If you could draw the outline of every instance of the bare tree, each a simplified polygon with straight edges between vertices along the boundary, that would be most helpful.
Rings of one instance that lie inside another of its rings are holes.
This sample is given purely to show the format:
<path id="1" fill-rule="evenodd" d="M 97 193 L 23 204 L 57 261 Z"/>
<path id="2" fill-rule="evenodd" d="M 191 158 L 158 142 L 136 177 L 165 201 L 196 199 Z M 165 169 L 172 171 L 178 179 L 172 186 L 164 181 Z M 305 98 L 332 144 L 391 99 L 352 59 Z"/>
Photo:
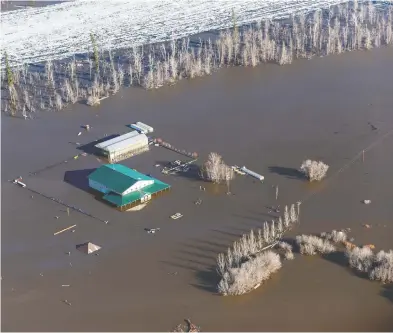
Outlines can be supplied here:
<path id="1" fill-rule="evenodd" d="M 300 171 L 306 175 L 310 182 L 315 181 L 319 181 L 323 179 L 326 175 L 327 172 L 329 168 L 330 167 L 321 161 L 313 161 L 308 159 L 308 160 L 303 161 L 303 162 L 300 168 Z"/>
<path id="2" fill-rule="evenodd" d="M 209 154 L 207 162 L 204 165 L 204 169 L 206 174 L 206 178 L 214 183 L 219 183 L 223 180 L 222 163 L 223 165 L 222 156 L 217 153 L 213 152 Z"/>

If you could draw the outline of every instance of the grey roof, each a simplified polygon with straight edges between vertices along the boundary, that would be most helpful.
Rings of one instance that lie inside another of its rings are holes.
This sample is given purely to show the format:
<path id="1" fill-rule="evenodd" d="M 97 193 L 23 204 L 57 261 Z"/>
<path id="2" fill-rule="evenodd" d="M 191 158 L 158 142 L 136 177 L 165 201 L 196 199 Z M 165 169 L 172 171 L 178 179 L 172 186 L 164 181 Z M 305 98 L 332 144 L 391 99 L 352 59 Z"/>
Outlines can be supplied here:
<path id="1" fill-rule="evenodd" d="M 128 146 L 135 145 L 135 144 L 148 145 L 148 139 L 146 135 L 144 134 L 140 134 L 138 133 L 137 135 L 133 136 L 121 141 L 117 142 L 116 142 L 105 147 L 103 149 L 109 152 L 113 152 L 124 149 Z"/>
<path id="2" fill-rule="evenodd" d="M 114 138 L 108 140 L 103 142 L 96 145 L 94 146 L 101 149 L 104 149 L 111 145 L 128 139 L 136 136 L 140 134 L 136 131 L 131 131 L 131 132 L 124 134 Z"/>

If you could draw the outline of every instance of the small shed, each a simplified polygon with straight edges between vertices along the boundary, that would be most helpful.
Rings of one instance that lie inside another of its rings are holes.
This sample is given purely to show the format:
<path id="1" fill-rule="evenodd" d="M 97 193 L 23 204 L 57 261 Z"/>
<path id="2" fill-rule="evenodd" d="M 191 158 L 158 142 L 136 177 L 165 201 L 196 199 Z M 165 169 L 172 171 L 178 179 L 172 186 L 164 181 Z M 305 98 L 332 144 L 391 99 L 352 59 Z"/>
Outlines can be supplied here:
<path id="1" fill-rule="evenodd" d="M 76 246 L 77 249 L 82 252 L 88 254 L 90 254 L 97 251 L 101 249 L 101 247 L 97 245 L 90 242 L 85 242 L 87 243 L 80 244 Z"/>

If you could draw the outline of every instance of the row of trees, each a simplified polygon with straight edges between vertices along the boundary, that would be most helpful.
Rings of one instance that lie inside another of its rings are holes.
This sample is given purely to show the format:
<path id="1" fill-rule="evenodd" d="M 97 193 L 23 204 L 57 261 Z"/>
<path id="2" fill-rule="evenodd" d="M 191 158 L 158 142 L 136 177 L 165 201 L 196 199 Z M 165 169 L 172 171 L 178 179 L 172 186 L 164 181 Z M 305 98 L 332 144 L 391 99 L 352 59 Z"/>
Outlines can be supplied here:
<path id="1" fill-rule="evenodd" d="M 2 73 L 3 90 L 2 99 L 2 108 L 12 114 L 32 112 L 38 109 L 62 109 L 66 104 L 89 99 L 89 105 L 97 105 L 100 99 L 118 91 L 122 85 L 140 85 L 147 89 L 158 88 L 166 84 L 172 84 L 183 78 L 193 78 L 198 76 L 209 75 L 219 68 L 225 66 L 255 66 L 264 62 L 274 62 L 282 65 L 291 63 L 294 58 L 310 58 L 314 56 L 323 56 L 361 49 L 367 49 L 393 43 L 393 6 L 377 7 L 370 1 L 361 2 L 353 1 L 325 9 L 293 16 L 289 20 L 273 21 L 268 20 L 240 29 L 236 24 L 236 18 L 233 12 L 233 28 L 222 32 L 217 39 L 192 43 L 190 39 L 174 40 L 169 43 L 135 48 L 123 51 L 115 57 L 112 51 L 101 51 L 95 38 L 91 34 L 92 51 L 89 58 L 79 61 L 75 58 L 70 61 L 53 63 L 48 61 L 44 68 L 37 70 L 27 65 L 22 68 L 12 69 L 11 76 L 9 66 Z"/>
<path id="2" fill-rule="evenodd" d="M 231 247 L 229 247 L 226 253 L 222 253 L 217 256 L 217 271 L 221 278 L 218 287 L 218 292 L 223 295 L 239 295 L 247 293 L 255 289 L 281 267 L 280 255 L 271 250 L 276 247 L 284 251 L 284 257 L 287 259 L 293 259 L 292 249 L 290 245 L 283 242 L 282 239 L 285 233 L 292 228 L 295 223 L 298 222 L 300 203 L 296 207 L 293 203 L 289 209 L 285 206 L 284 214 L 277 221 L 267 222 L 263 223 L 263 229 L 258 229 L 255 234 L 253 230 L 247 235 L 243 235 L 239 240 L 235 241 Z"/>
<path id="3" fill-rule="evenodd" d="M 286 213 L 283 220 L 287 222 L 287 229 L 282 229 L 278 223 L 276 230 L 274 221 L 270 228 L 265 222 L 263 230 L 259 230 L 256 236 L 252 230 L 249 235 L 244 235 L 229 248 L 226 254 L 219 254 L 217 258 L 217 272 L 222 277 L 218 285 L 218 292 L 223 295 L 241 295 L 249 292 L 258 287 L 282 266 L 279 253 L 283 253 L 285 259 L 290 260 L 294 258 L 291 245 L 280 240 L 283 236 L 284 232 L 299 219 L 297 214 L 288 219 L 288 213 Z M 360 272 L 366 273 L 371 280 L 378 280 L 384 283 L 393 283 L 393 250 L 374 253 L 370 246 L 358 247 L 347 241 L 347 234 L 343 231 L 334 230 L 329 233 L 324 232 L 320 236 L 314 235 L 298 235 L 295 240 L 298 251 L 304 255 L 326 255 L 334 252 L 341 253 L 347 258 L 350 267 Z M 346 248 L 340 252 L 340 246 Z M 290 211 L 294 210 L 293 204 Z"/>

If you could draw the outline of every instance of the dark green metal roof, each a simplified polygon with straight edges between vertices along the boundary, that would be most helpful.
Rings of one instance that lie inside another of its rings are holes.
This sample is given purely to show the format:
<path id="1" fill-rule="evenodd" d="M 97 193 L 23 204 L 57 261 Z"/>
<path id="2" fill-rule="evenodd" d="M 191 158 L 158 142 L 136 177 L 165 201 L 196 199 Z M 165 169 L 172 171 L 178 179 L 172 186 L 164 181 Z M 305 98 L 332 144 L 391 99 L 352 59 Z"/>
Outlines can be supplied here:
<path id="1" fill-rule="evenodd" d="M 112 190 L 114 192 L 118 193 L 122 193 L 130 187 L 137 182 L 141 180 L 149 180 L 158 181 L 153 178 L 147 176 L 135 170 L 129 168 L 120 164 L 105 164 L 100 167 L 93 172 L 88 176 L 89 179 L 101 184 Z"/>

